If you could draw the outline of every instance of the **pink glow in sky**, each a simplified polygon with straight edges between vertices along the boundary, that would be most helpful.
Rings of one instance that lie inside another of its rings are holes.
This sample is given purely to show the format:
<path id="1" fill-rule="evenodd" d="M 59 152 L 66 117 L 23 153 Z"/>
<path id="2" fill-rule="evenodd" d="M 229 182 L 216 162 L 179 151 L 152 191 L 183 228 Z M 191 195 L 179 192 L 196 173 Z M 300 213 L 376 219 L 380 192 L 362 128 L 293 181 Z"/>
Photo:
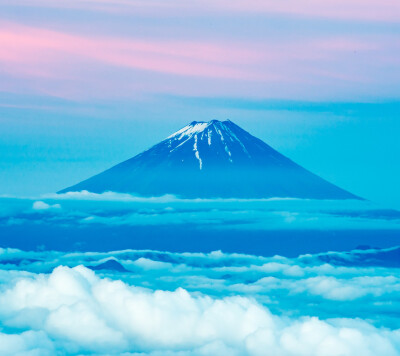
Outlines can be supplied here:
<path id="1" fill-rule="evenodd" d="M 0 16 L 0 60 L 2 80 L 0 90 L 28 92 L 78 98 L 139 95 L 145 93 L 203 96 L 207 95 L 268 98 L 307 99 L 311 100 L 339 98 L 397 97 L 400 79 L 399 71 L 400 43 L 396 22 L 400 22 L 399 2 L 391 1 L 356 0 L 344 1 L 288 0 L 284 2 L 252 0 L 246 1 L 195 1 L 190 3 L 182 1 L 119 1 L 97 0 L 78 1 L 18 0 L 14 2 L 7 0 L 0 5 L 4 10 Z M 21 9 L 38 14 L 25 17 Z"/>
<path id="2" fill-rule="evenodd" d="M 67 58 L 73 60 L 89 60 L 111 65 L 181 75 L 196 76 L 238 78 L 248 78 L 249 74 L 235 67 L 235 65 L 248 64 L 261 59 L 261 54 L 235 46 L 221 45 L 210 43 L 174 41 L 146 41 L 139 39 L 126 39 L 107 37 L 89 37 L 8 23 L 2 26 L 0 30 L 0 60 L 6 65 L 14 67 L 15 71 L 35 73 L 35 67 L 39 76 L 45 72 L 47 66 L 59 63 L 64 65 Z"/>

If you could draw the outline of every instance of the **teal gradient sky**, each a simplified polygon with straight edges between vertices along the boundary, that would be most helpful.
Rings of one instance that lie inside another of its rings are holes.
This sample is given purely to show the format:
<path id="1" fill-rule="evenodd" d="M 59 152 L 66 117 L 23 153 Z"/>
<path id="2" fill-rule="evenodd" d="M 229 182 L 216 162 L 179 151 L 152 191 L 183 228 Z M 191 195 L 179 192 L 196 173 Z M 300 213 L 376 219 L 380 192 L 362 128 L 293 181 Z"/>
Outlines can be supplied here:
<path id="1" fill-rule="evenodd" d="M 284 6 L 275 1 L 145 1 L 126 1 L 88 0 L 84 1 L 2 0 L 0 8 L 0 194 L 31 195 L 57 191 L 142 151 L 193 120 L 230 119 L 308 169 L 356 194 L 391 207 L 400 207 L 400 142 L 400 2 L 391 0 L 328 0 L 323 2 L 314 0 L 288 1 Z"/>

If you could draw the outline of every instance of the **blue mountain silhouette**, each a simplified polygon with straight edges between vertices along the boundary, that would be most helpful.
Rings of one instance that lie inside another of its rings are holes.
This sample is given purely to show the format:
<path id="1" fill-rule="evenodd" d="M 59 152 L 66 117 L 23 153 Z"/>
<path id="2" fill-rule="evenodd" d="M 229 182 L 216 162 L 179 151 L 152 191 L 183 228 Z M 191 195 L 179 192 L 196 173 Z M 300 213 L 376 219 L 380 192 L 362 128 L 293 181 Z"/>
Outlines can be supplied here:
<path id="1" fill-rule="evenodd" d="M 278 197 L 320 199 L 361 199 L 356 196 L 326 181 L 287 158 L 259 139 L 253 136 L 229 120 L 225 121 L 213 120 L 209 122 L 193 122 L 173 134 L 161 142 L 140 154 L 82 182 L 58 192 L 61 193 L 86 190 L 97 193 L 111 191 L 136 194 L 142 196 L 157 196 L 171 194 L 184 198 L 265 198 Z"/>

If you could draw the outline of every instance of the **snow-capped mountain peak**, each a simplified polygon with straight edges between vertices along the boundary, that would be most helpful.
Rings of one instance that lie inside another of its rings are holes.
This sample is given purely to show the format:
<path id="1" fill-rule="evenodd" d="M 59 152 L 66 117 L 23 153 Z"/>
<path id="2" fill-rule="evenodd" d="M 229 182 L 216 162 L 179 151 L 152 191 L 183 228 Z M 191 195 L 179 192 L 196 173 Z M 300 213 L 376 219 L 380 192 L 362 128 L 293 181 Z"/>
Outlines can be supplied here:
<path id="1" fill-rule="evenodd" d="M 193 146 L 193 155 L 198 161 L 199 169 L 203 169 L 202 153 L 206 157 L 209 155 L 210 151 L 214 151 L 214 154 L 218 154 L 225 158 L 228 162 L 233 163 L 233 155 L 242 157 L 243 154 L 250 158 L 251 156 L 245 145 L 247 137 L 246 132 L 229 120 L 223 121 L 214 120 L 207 122 L 198 122 L 194 121 L 188 125 L 171 135 L 163 142 L 168 144 L 171 154 L 184 146 Z M 240 137 L 244 135 L 246 137 Z"/>
<path id="2" fill-rule="evenodd" d="M 174 133 L 167 138 L 172 138 L 174 137 L 180 139 L 184 138 L 185 137 L 189 137 L 195 134 L 202 132 L 210 125 L 211 125 L 211 122 L 199 122 L 193 121 L 193 122 Z"/>
<path id="3" fill-rule="evenodd" d="M 212 133 L 214 131 L 218 132 L 221 137 L 222 132 L 228 136 L 232 135 L 232 132 L 229 127 L 233 124 L 230 120 L 223 121 L 213 120 L 208 122 L 200 122 L 194 121 L 188 125 L 179 130 L 168 137 L 167 139 L 172 139 L 172 138 L 180 140 L 187 139 L 200 134 L 202 139 L 205 137 L 209 137 Z"/>
<path id="4" fill-rule="evenodd" d="M 192 122 L 174 133 L 161 142 L 140 154 L 74 186 L 63 190 L 62 192 L 86 190 L 94 192 L 114 191 L 131 193 L 147 196 L 155 196 L 170 194 L 188 198 L 211 198 L 215 197 L 234 198 L 253 198 L 286 197 L 326 199 L 353 199 L 357 197 L 335 186 L 301 167 L 275 150 L 264 142 L 250 134 L 229 120 L 223 121 L 213 120 L 208 122 Z"/>

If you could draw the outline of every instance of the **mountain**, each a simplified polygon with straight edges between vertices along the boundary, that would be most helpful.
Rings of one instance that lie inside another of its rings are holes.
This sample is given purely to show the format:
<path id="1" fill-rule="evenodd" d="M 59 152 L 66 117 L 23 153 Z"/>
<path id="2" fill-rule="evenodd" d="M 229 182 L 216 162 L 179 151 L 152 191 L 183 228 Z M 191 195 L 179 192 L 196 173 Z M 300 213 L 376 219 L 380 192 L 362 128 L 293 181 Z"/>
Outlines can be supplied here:
<path id="1" fill-rule="evenodd" d="M 158 144 L 138 155 L 86 180 L 59 192 L 77 191 L 86 190 L 98 193 L 109 191 L 129 193 L 145 196 L 159 196 L 167 194 L 173 194 L 183 198 L 258 198 L 285 197 L 319 199 L 360 199 L 354 195 L 326 181 L 303 168 L 281 154 L 259 139 L 253 136 L 229 120 L 225 121 L 213 120 L 209 122 L 193 122 L 173 134 Z"/>

